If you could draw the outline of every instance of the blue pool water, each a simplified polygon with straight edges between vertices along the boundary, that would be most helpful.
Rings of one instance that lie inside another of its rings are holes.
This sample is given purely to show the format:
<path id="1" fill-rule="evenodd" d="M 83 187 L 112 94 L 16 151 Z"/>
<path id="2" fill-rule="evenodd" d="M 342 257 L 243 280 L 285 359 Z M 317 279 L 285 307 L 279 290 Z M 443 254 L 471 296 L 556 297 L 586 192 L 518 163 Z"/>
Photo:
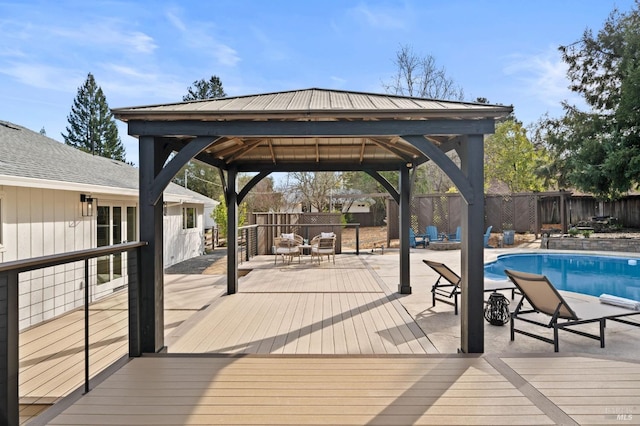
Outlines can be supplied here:
<path id="1" fill-rule="evenodd" d="M 640 258 L 568 254 L 530 254 L 514 254 L 500 255 L 496 261 L 486 264 L 484 270 L 486 279 L 502 280 L 507 279 L 503 270 L 508 269 L 546 275 L 557 289 L 586 294 L 598 297 L 604 293 L 634 300 L 640 301 Z"/>

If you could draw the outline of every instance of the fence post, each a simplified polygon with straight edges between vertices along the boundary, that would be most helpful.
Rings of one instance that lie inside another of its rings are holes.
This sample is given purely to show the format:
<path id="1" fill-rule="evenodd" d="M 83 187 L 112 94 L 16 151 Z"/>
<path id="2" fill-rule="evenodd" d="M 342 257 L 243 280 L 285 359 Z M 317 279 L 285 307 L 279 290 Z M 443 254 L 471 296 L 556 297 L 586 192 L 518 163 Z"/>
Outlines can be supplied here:
<path id="1" fill-rule="evenodd" d="M 0 423 L 10 426 L 19 426 L 19 418 L 18 381 L 19 363 L 18 335 L 19 331 L 18 312 L 18 272 L 13 272 L 0 274 Z"/>

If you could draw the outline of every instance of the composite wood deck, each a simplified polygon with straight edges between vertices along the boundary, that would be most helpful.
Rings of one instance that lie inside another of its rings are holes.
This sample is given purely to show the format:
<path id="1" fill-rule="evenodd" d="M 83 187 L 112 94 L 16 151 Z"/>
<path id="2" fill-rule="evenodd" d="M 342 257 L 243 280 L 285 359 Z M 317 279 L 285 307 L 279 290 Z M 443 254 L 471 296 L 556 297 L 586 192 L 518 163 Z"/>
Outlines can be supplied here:
<path id="1" fill-rule="evenodd" d="M 414 354 L 437 353 L 434 347 L 394 295 L 386 292 L 372 271 L 356 256 L 338 256 L 335 265 L 331 262 L 312 263 L 308 257 L 301 262 L 274 266 L 272 257 L 251 261 L 253 270 L 241 279 L 238 294 L 218 298 L 205 310 L 170 334 L 166 341 L 169 353 L 187 353 L 318 354 Z"/>
<path id="2" fill-rule="evenodd" d="M 632 424 L 640 421 L 640 363 L 583 355 L 548 354 L 528 355 L 439 355 L 394 294 L 381 283 L 376 273 L 355 256 L 338 256 L 335 263 L 312 264 L 308 258 L 274 266 L 272 257 L 254 260 L 242 266 L 253 269 L 240 280 L 239 294 L 224 296 L 224 280 L 202 284 L 202 278 L 181 277 L 165 299 L 167 353 L 133 359 L 79 399 L 64 399 L 34 420 L 33 424 L 69 425 L 336 424 L 406 425 L 411 424 Z M 74 340 L 60 352 L 55 343 L 70 338 L 73 321 L 67 321 L 21 339 L 28 357 L 21 359 L 21 394 L 24 398 L 60 400 L 60 389 L 73 387 L 70 382 L 43 393 L 42 377 L 64 374 L 70 363 L 81 364 L 75 357 L 80 345 Z M 112 321 L 114 330 L 121 330 L 119 312 L 121 304 L 115 298 L 102 308 L 92 307 L 93 322 Z M 127 349 L 117 331 L 103 336 L 110 344 L 96 345 L 95 352 L 112 345 L 115 360 Z M 36 365 L 50 357 L 57 359 L 45 368 Z M 47 347 L 36 350 L 38 342 L 47 342 Z"/>
<path id="3" fill-rule="evenodd" d="M 190 357 L 166 355 L 134 359 L 47 424 L 54 425 L 246 425 L 288 424 L 305 425 L 422 425 L 481 424 L 485 425 L 608 424 L 624 423 L 618 413 L 626 413 L 627 425 L 637 421 L 640 399 L 637 388 L 640 364 L 576 356 L 526 357 L 517 358 L 461 355 L 293 356 L 264 355 Z"/>

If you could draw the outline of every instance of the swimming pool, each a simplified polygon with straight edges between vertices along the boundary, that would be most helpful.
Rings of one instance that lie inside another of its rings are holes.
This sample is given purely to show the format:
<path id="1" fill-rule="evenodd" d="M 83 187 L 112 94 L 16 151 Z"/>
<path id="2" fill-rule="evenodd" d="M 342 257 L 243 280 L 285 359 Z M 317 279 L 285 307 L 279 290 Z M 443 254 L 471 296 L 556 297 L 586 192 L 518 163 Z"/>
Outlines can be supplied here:
<path id="1" fill-rule="evenodd" d="M 640 301 L 640 258 L 556 253 L 550 254 L 528 253 L 526 254 L 512 254 L 500 255 L 496 261 L 485 264 L 484 270 L 486 279 L 502 280 L 506 279 L 504 269 L 511 269 L 526 272 L 546 275 L 557 289 L 586 294 L 598 297 L 604 293 L 634 300 Z"/>

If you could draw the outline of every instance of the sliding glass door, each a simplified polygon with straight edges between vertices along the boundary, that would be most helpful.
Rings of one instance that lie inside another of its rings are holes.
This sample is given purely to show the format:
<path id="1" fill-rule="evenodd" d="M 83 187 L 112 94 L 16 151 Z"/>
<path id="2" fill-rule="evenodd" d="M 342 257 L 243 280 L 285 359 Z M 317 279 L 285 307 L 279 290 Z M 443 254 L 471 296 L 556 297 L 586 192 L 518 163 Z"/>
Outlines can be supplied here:
<path id="1" fill-rule="evenodd" d="M 96 225 L 97 247 L 102 247 L 137 240 L 137 208 L 134 206 L 126 206 L 115 204 L 109 204 L 101 203 L 96 210 L 97 216 Z M 124 285 L 123 275 L 125 276 L 124 268 L 126 263 L 126 254 L 120 253 L 111 255 L 103 256 L 97 259 L 97 292 L 101 293 Z"/>

